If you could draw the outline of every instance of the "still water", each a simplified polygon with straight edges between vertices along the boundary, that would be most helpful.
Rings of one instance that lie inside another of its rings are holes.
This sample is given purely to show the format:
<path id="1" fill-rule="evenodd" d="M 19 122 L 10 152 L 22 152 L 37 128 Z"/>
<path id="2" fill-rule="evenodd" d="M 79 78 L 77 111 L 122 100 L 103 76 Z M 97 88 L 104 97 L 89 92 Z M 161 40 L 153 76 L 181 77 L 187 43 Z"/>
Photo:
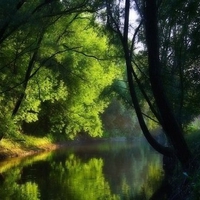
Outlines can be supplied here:
<path id="1" fill-rule="evenodd" d="M 0 200 L 7 200 L 119 200 L 138 199 L 142 196 L 146 198 L 153 193 L 153 186 L 161 172 L 161 157 L 156 152 L 152 150 L 146 142 L 139 140 L 133 141 L 107 141 L 89 144 L 76 144 L 66 148 L 21 159 L 11 159 L 0 163 Z"/>

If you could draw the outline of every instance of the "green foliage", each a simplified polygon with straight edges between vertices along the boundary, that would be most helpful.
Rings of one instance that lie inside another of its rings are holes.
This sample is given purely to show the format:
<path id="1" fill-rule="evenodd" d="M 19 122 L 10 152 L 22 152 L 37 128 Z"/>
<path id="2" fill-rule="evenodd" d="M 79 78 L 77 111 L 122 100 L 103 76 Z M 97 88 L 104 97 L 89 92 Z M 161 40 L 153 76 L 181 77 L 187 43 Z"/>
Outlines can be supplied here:
<path id="1" fill-rule="evenodd" d="M 67 87 L 68 92 L 68 96 L 65 101 L 56 102 L 54 113 L 49 115 L 49 121 L 53 126 L 49 129 L 53 133 L 63 132 L 73 139 L 77 133 L 83 131 L 88 133 L 93 137 L 102 135 L 102 124 L 99 116 L 108 104 L 108 100 L 106 98 L 102 99 L 101 95 L 105 88 L 111 85 L 113 81 L 121 71 L 115 67 L 113 62 L 107 59 L 108 54 L 107 51 L 107 39 L 97 34 L 92 27 L 89 26 L 89 20 L 82 18 L 76 20 L 73 24 L 70 24 L 69 30 L 66 31 L 66 24 L 60 24 L 60 27 L 55 26 L 55 30 L 62 29 L 64 29 L 68 37 L 67 39 L 65 35 L 59 36 L 59 40 L 61 51 L 67 50 L 65 52 L 55 56 L 56 61 L 54 63 L 53 69 L 55 72 L 56 68 L 60 72 L 59 77 L 63 80 Z M 91 35 L 90 39 L 87 35 Z M 51 31 L 54 30 L 51 26 Z M 57 106 L 59 109 L 56 111 Z M 55 113 L 59 113 L 56 116 Z"/>
<path id="2" fill-rule="evenodd" d="M 47 4 L 41 1 L 26 2 L 20 6 L 12 13 L 12 17 L 8 19 L 8 23 L 0 34 L 0 42 L 1 46 L 0 53 L 0 63 L 1 61 L 0 76 L 1 80 L 0 89 L 1 93 L 0 118 L 4 123 L 1 124 L 2 133 L 10 137 L 21 132 L 37 135 L 50 135 L 54 138 L 64 135 L 64 138 L 74 138 L 78 132 L 85 132 L 94 137 L 98 136 L 102 136 L 103 131 L 100 115 L 109 103 L 109 98 L 102 95 L 105 89 L 111 86 L 113 80 L 117 78 L 121 72 L 115 65 L 110 57 L 113 53 L 108 46 L 108 39 L 97 31 L 91 24 L 93 18 L 92 14 L 84 13 L 84 9 L 100 5 L 90 1 L 91 4 L 86 5 L 82 2 L 76 1 L 65 7 L 66 2 L 54 2 L 52 4 Z M 11 5 L 11 0 L 4 7 L 1 11 L 2 16 L 7 15 L 12 11 L 8 9 Z M 63 15 L 57 16 L 60 11 Z M 7 21 L 2 21 L 2 28 L 4 23 Z M 15 116 L 10 116 L 13 112 Z M 16 115 L 13 111 L 17 111 Z"/>
<path id="3" fill-rule="evenodd" d="M 198 116 L 200 112 L 199 107 L 199 61 L 200 63 L 199 54 L 199 38 L 196 33 L 199 32 L 199 2 L 186 0 L 184 1 L 176 0 L 174 1 L 169 1 L 161 2 L 158 7 L 159 50 L 159 56 L 161 64 L 162 79 L 166 93 L 168 99 L 178 122 L 183 127 L 190 123 L 194 118 Z M 143 49 L 137 53 L 133 53 L 133 66 L 143 88 L 148 96 L 156 111 L 157 110 L 149 82 L 147 54 L 144 26 L 141 26 L 136 38 L 144 45 Z M 143 1 L 138 1 L 136 6 L 141 9 L 137 12 L 143 12 Z M 140 99 L 144 99 L 141 95 Z"/>
<path id="4" fill-rule="evenodd" d="M 17 121 L 22 121 L 22 120 L 28 123 L 33 122 L 38 120 L 38 115 L 41 109 L 41 103 L 47 101 L 53 103 L 56 101 L 61 100 L 65 100 L 67 95 L 67 87 L 65 86 L 63 81 L 58 79 L 58 74 L 54 73 L 50 70 L 45 68 L 42 68 L 29 82 L 28 86 L 26 90 L 26 97 L 18 114 L 15 119 Z"/>

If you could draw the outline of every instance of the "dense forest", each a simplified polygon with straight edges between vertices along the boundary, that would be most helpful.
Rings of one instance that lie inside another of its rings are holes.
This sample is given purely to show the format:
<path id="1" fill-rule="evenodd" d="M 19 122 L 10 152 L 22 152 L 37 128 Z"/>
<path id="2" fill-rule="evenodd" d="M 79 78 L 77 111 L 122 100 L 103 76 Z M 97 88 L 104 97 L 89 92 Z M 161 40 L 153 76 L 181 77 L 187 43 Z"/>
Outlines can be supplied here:
<path id="1" fill-rule="evenodd" d="M 200 71 L 199 67 L 200 57 L 200 40 L 199 36 L 200 24 L 200 3 L 196 0 L 179 0 L 171 1 L 149 0 L 122 1 L 106 0 L 101 2 L 93 0 L 78 0 L 74 1 L 62 0 L 35 1 L 27 0 L 9 0 L 0 2 L 0 95 L 0 131 L 1 138 L 6 138 L 12 140 L 26 141 L 27 135 L 37 137 L 45 137 L 53 141 L 73 139 L 82 135 L 94 137 L 104 137 L 120 135 L 130 136 L 137 135 L 140 128 L 150 145 L 167 159 L 178 160 L 182 169 L 188 176 L 199 167 L 197 153 L 193 154 L 194 143 L 189 143 L 188 135 L 198 138 L 198 134 L 192 133 L 199 127 L 194 125 L 200 113 L 199 99 L 200 95 Z M 151 134 L 151 129 L 161 127 L 167 140 L 166 147 L 159 143 Z M 133 12 L 137 13 L 137 21 L 131 18 Z M 194 150 L 198 149 L 197 143 Z"/>
<path id="2" fill-rule="evenodd" d="M 109 128 L 112 134 L 124 132 L 127 135 L 131 135 L 130 131 L 137 125 L 134 113 L 124 108 L 131 107 L 129 100 L 126 81 L 124 78 L 125 69 L 122 54 L 119 50 L 116 44 L 111 41 L 104 25 L 100 18 L 94 17 L 99 8 L 103 9 L 104 5 L 96 5 L 95 2 L 71 2 L 70 4 L 64 1 L 57 1 L 47 2 L 7 1 L 7 3 L 2 2 L 1 9 L 2 20 L 1 23 L 1 87 L 1 137 L 15 139 L 24 139 L 24 134 L 33 135 L 38 137 L 45 136 L 54 140 L 65 139 L 73 139 L 78 135 L 89 135 L 93 137 L 100 137 L 104 135 L 109 136 Z M 109 120 L 113 127 L 107 127 L 105 123 L 108 122 L 109 116 L 107 109 L 110 104 L 110 111 L 112 106 L 117 106 L 119 111 L 113 110 L 113 119 Z M 122 124 L 117 130 L 114 126 L 116 120 Z"/>
<path id="3" fill-rule="evenodd" d="M 7 1 L 7 3 L 2 2 L 1 9 L 2 21 L 1 38 L 1 134 L 5 137 L 19 137 L 19 134 L 29 134 L 48 135 L 52 137 L 58 137 L 64 135 L 68 138 L 74 138 L 78 133 L 83 132 L 89 133 L 92 136 L 102 136 L 103 131 L 101 115 L 111 100 L 111 96 L 108 92 L 115 81 L 122 77 L 123 69 L 117 63 L 114 46 L 109 44 L 108 38 L 101 33 L 99 25 L 94 21 L 93 16 L 90 12 L 84 11 L 89 5 L 82 5 L 77 2 L 72 3 L 67 9 L 68 4 L 64 2 L 54 1 L 50 4 L 45 2 L 39 1 L 30 2 L 24 1 L 18 3 L 15 8 L 13 1 Z"/>

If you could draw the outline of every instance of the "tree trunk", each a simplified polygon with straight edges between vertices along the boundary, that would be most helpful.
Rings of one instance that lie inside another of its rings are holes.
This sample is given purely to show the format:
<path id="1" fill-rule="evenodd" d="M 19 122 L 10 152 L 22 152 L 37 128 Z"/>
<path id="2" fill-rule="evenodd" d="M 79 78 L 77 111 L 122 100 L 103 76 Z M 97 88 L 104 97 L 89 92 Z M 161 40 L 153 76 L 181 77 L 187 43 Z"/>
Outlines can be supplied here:
<path id="1" fill-rule="evenodd" d="M 182 166 L 188 168 L 190 163 L 191 158 L 191 154 L 189 150 L 185 140 L 183 136 L 183 133 L 176 119 L 172 109 L 170 106 L 165 93 L 161 77 L 161 67 L 159 59 L 159 39 L 158 34 L 157 15 L 157 11 L 156 0 L 145 0 L 144 14 L 145 20 L 145 33 L 148 52 L 149 71 L 149 75 L 152 89 L 153 93 L 156 103 L 161 115 L 163 124 L 163 128 L 171 143 L 175 151 L 175 153 L 180 162 L 181 162 Z"/>
<path id="2" fill-rule="evenodd" d="M 171 156 L 173 153 L 172 149 L 167 147 L 163 146 L 156 141 L 152 136 L 147 127 L 142 114 L 138 99 L 136 94 L 133 77 L 132 70 L 131 54 L 130 53 L 128 43 L 128 32 L 129 18 L 130 0 L 126 0 L 125 13 L 124 33 L 123 35 L 122 42 L 124 53 L 125 58 L 126 62 L 127 72 L 127 76 L 129 87 L 130 93 L 135 110 L 139 123 L 144 135 L 151 146 L 157 151 L 162 154 L 167 156 Z"/>

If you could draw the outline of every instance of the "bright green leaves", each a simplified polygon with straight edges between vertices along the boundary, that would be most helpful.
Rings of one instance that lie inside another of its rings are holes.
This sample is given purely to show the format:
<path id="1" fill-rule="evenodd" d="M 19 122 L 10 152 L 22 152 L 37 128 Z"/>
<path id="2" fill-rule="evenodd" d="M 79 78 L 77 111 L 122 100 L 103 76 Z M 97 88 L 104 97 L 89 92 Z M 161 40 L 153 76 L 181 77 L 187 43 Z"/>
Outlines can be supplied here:
<path id="1" fill-rule="evenodd" d="M 57 75 L 50 70 L 45 68 L 41 68 L 38 72 L 29 82 L 28 86 L 26 90 L 26 97 L 23 103 L 19 113 L 17 117 L 18 120 L 24 120 L 27 122 L 33 122 L 38 120 L 38 115 L 41 109 L 40 107 L 42 102 L 48 101 L 52 103 L 59 100 L 65 100 L 67 96 L 67 88 L 62 80 L 58 80 L 58 73 Z"/>
<path id="2" fill-rule="evenodd" d="M 108 104 L 108 100 L 101 98 L 101 95 L 105 88 L 110 86 L 115 78 L 119 77 L 120 70 L 116 68 L 113 62 L 107 59 L 109 55 L 105 55 L 108 48 L 106 38 L 98 35 L 98 34 L 91 26 L 90 28 L 88 19 L 77 19 L 71 24 L 66 20 L 60 20 L 60 23 L 56 24 L 51 28 L 50 32 L 55 33 L 51 39 L 53 43 L 53 39 L 59 42 L 54 46 L 50 44 L 49 35 L 44 41 L 44 48 L 48 47 L 49 51 L 44 51 L 46 57 L 49 52 L 53 53 L 57 51 L 63 52 L 56 54 L 52 63 L 46 63 L 50 67 L 52 66 L 54 71 L 59 71 L 59 77 L 63 80 L 67 87 L 68 95 L 65 101 L 59 101 L 55 104 L 60 104 L 59 109 L 59 113 L 55 112 L 54 115 L 48 115 L 52 124 L 51 129 L 53 133 L 59 132 L 66 133 L 70 138 L 74 138 L 78 132 L 84 132 L 88 133 L 92 136 L 102 136 L 103 133 L 102 128 L 102 123 L 99 116 Z M 58 29 L 63 34 L 58 36 Z M 66 25 L 69 25 L 68 29 L 66 31 Z"/>
<path id="3" fill-rule="evenodd" d="M 92 16 L 91 14 L 80 12 L 79 7 L 78 2 L 69 6 L 75 5 L 74 11 L 64 5 L 67 2 L 56 2 L 49 4 L 40 1 L 30 2 L 23 3 L 13 15 L 17 19 L 11 18 L 2 35 L 0 54 L 1 67 L 0 70 L 0 77 L 2 81 L 0 88 L 2 92 L 9 90 L 2 98 L 2 105 L 6 104 L 7 113 L 14 113 L 14 118 L 13 122 L 19 131 L 34 133 L 33 129 L 52 135 L 56 138 L 57 134 L 67 135 L 68 138 L 74 138 L 77 133 L 86 133 L 92 136 L 102 136 L 103 133 L 100 115 L 109 103 L 109 97 L 102 98 L 102 94 L 105 89 L 111 86 L 114 80 L 120 76 L 121 70 L 116 67 L 110 56 L 114 54 L 112 48 L 108 47 L 108 39 L 97 31 L 94 26 L 91 26 Z M 22 14 L 27 17 L 26 23 L 22 23 L 24 19 Z M 83 8 L 90 8 L 83 4 Z M 60 11 L 64 15 L 57 15 Z M 0 105 L 0 110 L 4 109 Z M 67 9 L 71 10 L 68 14 Z M 79 11 L 75 12 L 77 8 Z"/>

